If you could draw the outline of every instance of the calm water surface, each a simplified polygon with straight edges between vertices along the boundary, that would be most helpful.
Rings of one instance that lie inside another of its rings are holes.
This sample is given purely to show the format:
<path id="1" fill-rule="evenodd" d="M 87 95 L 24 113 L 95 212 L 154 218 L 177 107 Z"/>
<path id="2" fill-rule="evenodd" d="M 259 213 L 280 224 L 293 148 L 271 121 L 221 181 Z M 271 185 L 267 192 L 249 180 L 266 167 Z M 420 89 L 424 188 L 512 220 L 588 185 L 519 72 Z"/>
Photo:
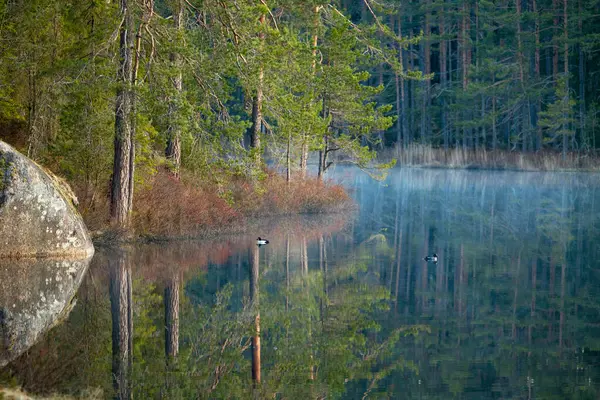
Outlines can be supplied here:
<path id="1" fill-rule="evenodd" d="M 80 396 L 152 398 L 254 398 L 299 399 L 317 398 L 480 399 L 597 399 L 600 394 L 600 189 L 599 175 L 432 170 L 394 170 L 382 184 L 354 169 L 337 168 L 334 178 L 350 189 L 359 207 L 355 214 L 280 221 L 260 231 L 203 243 L 180 243 L 98 251 L 77 294 L 77 303 L 66 321 L 49 332 L 39 343 L 0 372 L 3 381 L 17 384 L 34 393 L 60 393 Z M 272 243 L 259 248 L 255 245 L 256 236 L 266 236 Z M 425 263 L 423 256 L 437 253 L 439 263 Z"/>

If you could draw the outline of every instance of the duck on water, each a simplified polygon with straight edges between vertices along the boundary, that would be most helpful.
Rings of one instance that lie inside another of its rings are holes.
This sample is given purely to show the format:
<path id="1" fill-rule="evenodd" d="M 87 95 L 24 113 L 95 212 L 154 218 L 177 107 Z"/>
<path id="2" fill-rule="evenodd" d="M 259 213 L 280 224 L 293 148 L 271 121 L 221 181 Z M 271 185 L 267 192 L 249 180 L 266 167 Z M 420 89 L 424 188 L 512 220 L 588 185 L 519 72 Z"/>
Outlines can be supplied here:
<path id="1" fill-rule="evenodd" d="M 430 262 L 437 263 L 438 261 L 438 257 L 436 253 L 432 254 L 434 255 L 424 257 L 424 259 L 426 262 Z"/>
<path id="2" fill-rule="evenodd" d="M 269 241 L 265 239 L 261 239 L 261 237 L 258 237 L 257 240 L 257 244 L 260 248 L 261 245 L 265 245 L 269 243 Z"/>

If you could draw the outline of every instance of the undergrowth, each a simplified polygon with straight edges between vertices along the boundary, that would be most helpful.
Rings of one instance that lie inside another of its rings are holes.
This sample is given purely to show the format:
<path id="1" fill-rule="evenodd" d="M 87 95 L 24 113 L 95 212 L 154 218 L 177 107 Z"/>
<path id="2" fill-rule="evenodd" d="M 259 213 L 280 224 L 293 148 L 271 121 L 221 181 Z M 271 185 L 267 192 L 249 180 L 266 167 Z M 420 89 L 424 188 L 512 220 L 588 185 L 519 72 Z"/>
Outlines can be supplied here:
<path id="1" fill-rule="evenodd" d="M 227 231 L 244 224 L 248 218 L 310 213 L 311 214 L 338 211 L 348 206 L 350 202 L 349 196 L 341 186 L 313 178 L 292 181 L 288 183 L 284 177 L 272 171 L 266 171 L 260 179 L 252 180 L 240 175 L 209 182 L 196 176 L 185 173 L 177 180 L 167 169 L 161 169 L 136 188 L 134 198 L 132 220 L 132 229 L 135 235 L 168 237 L 193 236 L 205 231 Z M 93 207 L 83 211 L 84 219 L 91 231 L 104 231 L 108 229 L 109 213 L 108 198 L 97 199 Z"/>

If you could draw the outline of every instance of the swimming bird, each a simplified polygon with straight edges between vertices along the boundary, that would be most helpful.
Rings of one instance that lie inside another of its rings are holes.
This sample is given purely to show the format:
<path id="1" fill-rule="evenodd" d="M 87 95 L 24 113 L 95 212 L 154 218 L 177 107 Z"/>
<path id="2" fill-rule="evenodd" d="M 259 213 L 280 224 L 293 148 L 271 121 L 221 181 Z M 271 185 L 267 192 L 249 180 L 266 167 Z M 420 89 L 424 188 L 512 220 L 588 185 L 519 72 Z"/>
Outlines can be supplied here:
<path id="1" fill-rule="evenodd" d="M 261 245 L 265 245 L 269 243 L 269 241 L 265 239 L 261 239 L 261 237 L 258 237 L 257 240 L 257 244 L 260 248 Z"/>
<path id="2" fill-rule="evenodd" d="M 438 257 L 436 253 L 435 253 L 431 256 L 427 256 L 423 259 L 427 262 L 431 262 L 436 263 L 438 262 Z"/>

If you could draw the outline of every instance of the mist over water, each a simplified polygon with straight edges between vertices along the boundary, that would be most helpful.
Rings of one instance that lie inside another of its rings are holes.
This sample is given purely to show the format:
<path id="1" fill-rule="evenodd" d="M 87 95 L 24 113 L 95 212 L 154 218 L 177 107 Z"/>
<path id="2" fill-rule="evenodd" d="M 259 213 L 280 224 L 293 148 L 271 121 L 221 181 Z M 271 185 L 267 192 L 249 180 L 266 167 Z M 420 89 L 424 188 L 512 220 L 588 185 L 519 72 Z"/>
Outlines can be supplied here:
<path id="1" fill-rule="evenodd" d="M 600 176 L 590 174 L 497 172 L 431 169 L 393 169 L 384 182 L 376 182 L 356 168 L 338 167 L 329 178 L 346 185 L 358 205 L 355 213 L 306 219 L 285 219 L 258 232 L 206 242 L 184 242 L 99 251 L 79 291 L 77 303 L 66 323 L 52 330 L 46 338 L 0 373 L 34 393 L 56 392 L 77 395 L 94 388 L 105 396 L 182 398 L 404 398 L 546 398 L 575 399 L 596 398 L 600 392 L 600 237 L 597 204 L 600 199 Z M 269 238 L 269 245 L 256 247 L 256 236 Z M 438 263 L 424 261 L 425 255 L 438 255 Z"/>

